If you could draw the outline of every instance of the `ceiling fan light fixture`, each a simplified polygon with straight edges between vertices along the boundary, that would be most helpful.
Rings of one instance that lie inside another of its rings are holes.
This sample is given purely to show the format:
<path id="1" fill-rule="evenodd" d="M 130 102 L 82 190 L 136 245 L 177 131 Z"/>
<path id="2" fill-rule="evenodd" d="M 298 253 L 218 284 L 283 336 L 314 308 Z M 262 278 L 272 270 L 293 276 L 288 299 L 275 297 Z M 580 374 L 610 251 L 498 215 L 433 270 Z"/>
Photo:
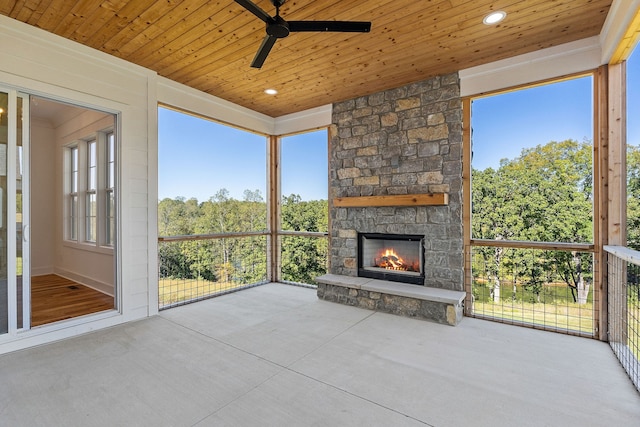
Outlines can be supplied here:
<path id="1" fill-rule="evenodd" d="M 483 18 L 483 23 L 486 25 L 494 25 L 502 21 L 507 16 L 506 12 L 502 11 L 495 11 L 490 13 Z"/>
<path id="2" fill-rule="evenodd" d="M 265 89 L 264 92 L 269 95 L 275 95 L 279 92 L 277 90 L 270 88 L 269 89 Z"/>

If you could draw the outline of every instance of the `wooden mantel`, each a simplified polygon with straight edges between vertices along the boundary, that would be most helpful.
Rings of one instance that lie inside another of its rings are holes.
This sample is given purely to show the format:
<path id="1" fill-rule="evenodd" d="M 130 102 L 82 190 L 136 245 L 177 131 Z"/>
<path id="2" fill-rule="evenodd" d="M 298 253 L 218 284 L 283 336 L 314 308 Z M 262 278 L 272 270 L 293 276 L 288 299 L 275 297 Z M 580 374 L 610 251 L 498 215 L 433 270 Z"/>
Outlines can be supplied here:
<path id="1" fill-rule="evenodd" d="M 431 193 L 429 194 L 417 194 L 395 195 L 370 196 L 348 197 L 333 198 L 333 207 L 375 207 L 398 206 L 441 206 L 448 205 L 448 193 Z"/>

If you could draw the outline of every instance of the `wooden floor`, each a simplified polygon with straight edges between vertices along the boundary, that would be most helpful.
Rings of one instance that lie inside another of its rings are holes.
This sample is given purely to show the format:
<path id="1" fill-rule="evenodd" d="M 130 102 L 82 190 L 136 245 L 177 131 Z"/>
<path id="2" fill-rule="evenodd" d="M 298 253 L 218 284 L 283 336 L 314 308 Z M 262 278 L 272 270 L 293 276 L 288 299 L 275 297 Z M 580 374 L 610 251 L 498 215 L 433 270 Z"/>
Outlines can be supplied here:
<path id="1" fill-rule="evenodd" d="M 114 297 L 102 293 L 86 286 L 56 275 L 55 274 L 31 277 L 31 323 L 32 327 L 102 311 L 114 309 Z"/>

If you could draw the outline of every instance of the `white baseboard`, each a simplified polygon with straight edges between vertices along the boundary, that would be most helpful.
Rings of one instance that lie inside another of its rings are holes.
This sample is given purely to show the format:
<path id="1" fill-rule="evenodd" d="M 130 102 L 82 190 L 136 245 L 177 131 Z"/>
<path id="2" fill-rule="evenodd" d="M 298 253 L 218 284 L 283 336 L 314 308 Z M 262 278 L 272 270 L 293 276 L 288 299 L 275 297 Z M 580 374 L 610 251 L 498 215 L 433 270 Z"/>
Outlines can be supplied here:
<path id="1" fill-rule="evenodd" d="M 53 273 L 71 280 L 96 290 L 102 293 L 106 294 L 110 296 L 114 296 L 114 284 L 110 284 L 98 281 L 92 278 L 88 277 L 72 272 L 58 268 L 55 268 Z"/>
<path id="2" fill-rule="evenodd" d="M 50 274 L 55 274 L 54 271 L 54 267 L 52 266 L 47 266 L 45 267 L 31 268 L 31 275 L 32 277 Z"/>

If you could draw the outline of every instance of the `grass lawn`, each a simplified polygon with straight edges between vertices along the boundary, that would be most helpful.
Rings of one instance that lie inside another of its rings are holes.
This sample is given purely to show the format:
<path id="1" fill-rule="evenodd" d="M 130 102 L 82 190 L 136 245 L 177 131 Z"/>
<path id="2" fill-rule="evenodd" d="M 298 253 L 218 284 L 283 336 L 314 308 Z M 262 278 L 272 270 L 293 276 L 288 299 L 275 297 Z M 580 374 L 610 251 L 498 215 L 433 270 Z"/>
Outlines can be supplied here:
<path id="1" fill-rule="evenodd" d="M 223 282 L 212 282 L 201 279 L 179 279 L 165 278 L 159 280 L 159 308 L 161 308 L 185 301 L 201 299 L 238 288 L 246 287 L 246 284 Z"/>
<path id="2" fill-rule="evenodd" d="M 591 302 L 581 305 L 574 303 L 555 304 L 531 303 L 516 301 L 510 304 L 504 301 L 502 303 L 484 302 L 474 302 L 473 311 L 476 315 L 488 316 L 515 322 L 521 322 L 543 326 L 547 328 L 580 332 L 590 334 L 594 333 L 593 314 L 593 306 Z"/>

